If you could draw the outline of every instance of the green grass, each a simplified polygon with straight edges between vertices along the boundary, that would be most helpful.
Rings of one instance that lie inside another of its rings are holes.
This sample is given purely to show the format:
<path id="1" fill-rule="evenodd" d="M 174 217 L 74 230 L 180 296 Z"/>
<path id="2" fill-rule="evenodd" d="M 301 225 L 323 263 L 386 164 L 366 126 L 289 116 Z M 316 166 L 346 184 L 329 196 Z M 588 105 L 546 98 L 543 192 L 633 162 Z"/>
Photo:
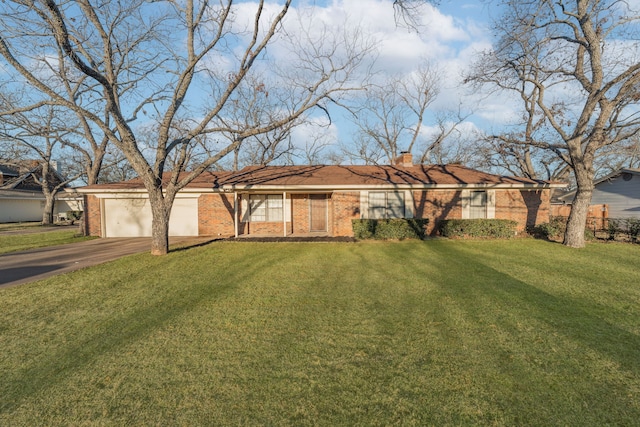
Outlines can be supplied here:
<path id="1" fill-rule="evenodd" d="M 43 222 L 15 222 L 13 223 L 0 223 L 0 231 L 20 230 L 25 229 L 31 229 L 37 227 L 41 227 Z"/>
<path id="2" fill-rule="evenodd" d="M 52 232 L 35 233 L 11 235 L 0 235 L 0 254 L 11 252 L 20 251 L 49 246 L 71 243 L 92 239 L 92 237 L 85 237 L 78 235 L 78 231 L 50 231 Z"/>
<path id="3" fill-rule="evenodd" d="M 454 241 L 438 240 L 347 244 L 219 242 L 158 257 L 142 254 L 32 284 L 0 290 L 0 425 L 217 425 L 421 425 L 638 425 L 640 412 L 640 245 L 591 244 L 582 250 L 572 250 L 557 244 L 533 240 L 495 241 Z"/>

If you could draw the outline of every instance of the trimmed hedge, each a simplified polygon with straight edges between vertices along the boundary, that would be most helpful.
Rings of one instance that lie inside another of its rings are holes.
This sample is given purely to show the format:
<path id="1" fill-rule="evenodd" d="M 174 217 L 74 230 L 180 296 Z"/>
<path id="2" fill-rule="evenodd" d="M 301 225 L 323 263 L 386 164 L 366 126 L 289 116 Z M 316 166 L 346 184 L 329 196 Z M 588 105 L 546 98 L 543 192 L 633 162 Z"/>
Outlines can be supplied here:
<path id="1" fill-rule="evenodd" d="M 355 238 L 360 240 L 369 239 L 376 239 L 380 240 L 391 239 L 424 239 L 426 234 L 426 227 L 430 219 L 353 219 L 352 224 Z"/>
<path id="2" fill-rule="evenodd" d="M 441 221 L 439 229 L 441 235 L 445 237 L 454 238 L 511 238 L 516 235 L 517 221 L 498 219 L 452 219 Z"/>

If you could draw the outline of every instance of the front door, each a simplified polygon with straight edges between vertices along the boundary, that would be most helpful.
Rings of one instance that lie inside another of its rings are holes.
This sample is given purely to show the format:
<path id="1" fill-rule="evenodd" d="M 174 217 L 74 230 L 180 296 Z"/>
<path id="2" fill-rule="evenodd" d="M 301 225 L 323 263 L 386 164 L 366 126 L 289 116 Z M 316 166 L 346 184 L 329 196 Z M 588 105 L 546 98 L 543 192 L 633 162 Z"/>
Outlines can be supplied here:
<path id="1" fill-rule="evenodd" d="M 327 231 L 327 199 L 326 194 L 311 194 L 309 198 L 310 202 L 310 232 L 316 232 Z"/>

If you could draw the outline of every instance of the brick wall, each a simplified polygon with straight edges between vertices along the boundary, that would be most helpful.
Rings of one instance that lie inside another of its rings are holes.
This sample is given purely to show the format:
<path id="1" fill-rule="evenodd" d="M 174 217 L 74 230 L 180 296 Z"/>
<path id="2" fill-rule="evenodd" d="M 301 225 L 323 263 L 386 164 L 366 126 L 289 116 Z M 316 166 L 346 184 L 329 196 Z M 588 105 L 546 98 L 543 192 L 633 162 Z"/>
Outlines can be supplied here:
<path id="1" fill-rule="evenodd" d="M 292 217 L 293 223 L 291 232 L 301 234 L 310 232 L 310 204 L 307 194 L 291 194 Z"/>
<path id="2" fill-rule="evenodd" d="M 523 231 L 529 226 L 549 221 L 550 207 L 550 190 L 544 190 L 528 191 L 524 190 L 495 190 L 496 199 L 495 218 L 513 220 L 518 222 L 518 230 Z M 454 190 L 427 190 L 427 191 L 414 191 L 414 210 L 416 218 L 426 218 L 430 219 L 426 234 L 433 235 L 437 233 L 439 222 L 445 219 L 458 219 L 462 218 L 461 192 Z"/>
<path id="3" fill-rule="evenodd" d="M 608 225 L 609 209 L 607 204 L 595 204 L 589 206 L 587 217 L 587 226 L 591 229 L 606 229 Z M 553 217 L 563 217 L 568 218 L 571 212 L 572 204 L 551 204 L 550 215 Z"/>
<path id="4" fill-rule="evenodd" d="M 214 236 L 229 237 L 235 234 L 233 214 L 234 215 L 234 194 L 202 194 L 198 200 L 198 231 L 200 236 Z"/>
<path id="5" fill-rule="evenodd" d="M 603 218 L 608 218 L 608 204 L 595 204 L 589 206 L 588 217 Z M 571 210 L 571 204 L 551 204 L 551 216 L 558 216 L 569 217 Z"/>
<path id="6" fill-rule="evenodd" d="M 278 221 L 276 222 L 252 222 L 245 224 L 246 234 L 257 235 L 279 236 L 283 236 L 283 221 Z M 287 234 L 292 234 L 292 226 L 291 222 L 287 222 L 286 228 L 287 230 Z"/>
<path id="7" fill-rule="evenodd" d="M 518 230 L 523 231 L 528 227 L 545 222 L 549 222 L 550 214 L 550 190 L 534 190 L 530 191 L 524 190 L 496 190 L 496 199 L 495 218 L 513 220 L 518 222 Z"/>
<path id="8" fill-rule="evenodd" d="M 428 190 L 426 191 L 414 191 L 414 214 L 415 218 L 426 218 L 430 220 L 426 230 L 427 234 L 432 236 L 437 233 L 439 222 L 445 219 L 462 219 L 461 195 L 460 191 L 454 190 Z"/>
<path id="9" fill-rule="evenodd" d="M 361 217 L 360 210 L 360 192 L 334 192 L 331 197 L 330 210 L 329 218 L 332 228 L 332 236 L 346 236 L 353 237 L 352 219 L 358 219 Z"/>
<path id="10" fill-rule="evenodd" d="M 102 237 L 101 230 L 102 232 L 101 221 L 101 208 L 100 199 L 92 195 L 84 195 L 84 204 L 85 208 L 83 216 L 84 226 L 84 231 L 85 235 L 92 236 Z"/>

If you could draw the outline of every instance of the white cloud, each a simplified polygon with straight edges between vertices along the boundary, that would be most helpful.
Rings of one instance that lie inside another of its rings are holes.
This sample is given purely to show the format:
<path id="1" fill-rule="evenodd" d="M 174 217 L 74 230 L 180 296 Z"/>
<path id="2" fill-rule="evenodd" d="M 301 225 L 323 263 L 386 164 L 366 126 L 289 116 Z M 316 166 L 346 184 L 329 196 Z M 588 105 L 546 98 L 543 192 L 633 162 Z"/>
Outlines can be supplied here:
<path id="1" fill-rule="evenodd" d="M 307 19 L 309 34 L 317 34 L 328 28 L 330 35 L 358 29 L 370 40 L 377 40 L 376 70 L 382 75 L 406 74 L 417 68 L 425 59 L 441 70 L 442 85 L 439 97 L 432 105 L 432 109 L 452 110 L 461 107 L 464 111 L 475 110 L 474 121 L 479 123 L 486 121 L 499 123 L 513 119 L 514 106 L 507 97 L 490 102 L 461 85 L 464 73 L 468 70 L 477 53 L 491 47 L 491 36 L 487 28 L 482 6 L 475 2 L 452 5 L 445 3 L 441 9 L 425 5 L 420 33 L 397 25 L 392 0 L 331 0 L 333 1 L 295 2 L 285 21 L 286 36 L 301 40 L 307 39 L 299 20 Z M 241 2 L 236 9 L 236 28 L 248 28 L 255 15 L 255 2 Z M 290 53 L 282 43 L 275 43 L 268 48 L 269 54 L 277 58 L 278 64 L 286 64 Z M 282 6 L 274 2 L 266 3 L 264 17 L 273 16 Z M 338 119 L 335 124 L 340 131 L 348 127 Z M 341 132 L 341 139 L 349 138 Z M 304 137 L 302 132 L 295 136 Z"/>

